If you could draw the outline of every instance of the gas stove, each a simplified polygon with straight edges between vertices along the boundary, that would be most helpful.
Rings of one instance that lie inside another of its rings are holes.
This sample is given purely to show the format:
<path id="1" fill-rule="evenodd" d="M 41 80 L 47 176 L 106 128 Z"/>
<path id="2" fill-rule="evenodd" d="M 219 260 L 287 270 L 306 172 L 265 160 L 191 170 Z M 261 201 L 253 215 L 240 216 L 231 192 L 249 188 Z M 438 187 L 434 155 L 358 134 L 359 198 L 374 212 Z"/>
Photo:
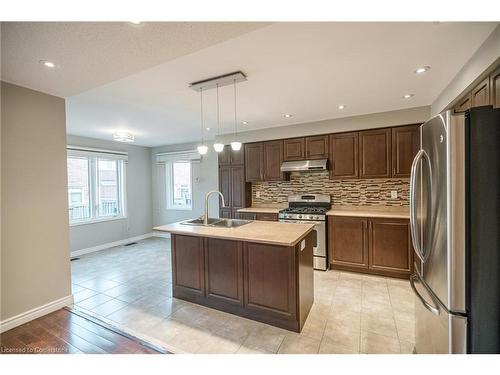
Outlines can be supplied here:
<path id="1" fill-rule="evenodd" d="M 292 195 L 288 197 L 288 201 L 289 207 L 279 211 L 279 219 L 296 220 L 325 221 L 326 219 L 326 213 L 330 207 L 330 198 L 328 195 L 312 194 L 305 194 L 303 195 Z"/>

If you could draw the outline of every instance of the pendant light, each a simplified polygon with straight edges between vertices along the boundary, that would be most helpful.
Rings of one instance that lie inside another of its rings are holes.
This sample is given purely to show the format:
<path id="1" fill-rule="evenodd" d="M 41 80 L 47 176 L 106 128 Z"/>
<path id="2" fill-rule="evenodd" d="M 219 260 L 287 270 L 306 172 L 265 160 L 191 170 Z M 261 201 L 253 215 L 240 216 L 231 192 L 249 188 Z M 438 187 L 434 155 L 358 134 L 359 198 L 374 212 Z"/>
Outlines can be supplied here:
<path id="1" fill-rule="evenodd" d="M 235 129 L 233 141 L 231 142 L 231 146 L 232 150 L 237 151 L 241 150 L 242 144 L 242 143 L 237 140 L 237 117 L 236 96 L 236 79 L 234 79 L 233 82 L 234 102 L 234 123 Z"/>
<path id="2" fill-rule="evenodd" d="M 217 101 L 216 99 L 217 105 L 217 137 L 219 136 L 220 132 L 220 119 L 219 100 L 219 85 L 217 82 L 216 89 L 216 95 Z M 213 146 L 215 151 L 219 153 L 220 152 L 222 152 L 224 148 L 224 144 L 223 144 L 216 140 L 216 141 Z"/>
<path id="3" fill-rule="evenodd" d="M 204 138 L 204 128 L 203 107 L 203 88 L 200 88 L 200 110 L 201 116 L 200 116 L 201 136 L 201 143 L 197 148 L 198 151 L 200 155 L 204 155 L 208 152 L 208 147 L 209 146 L 205 145 Z"/>

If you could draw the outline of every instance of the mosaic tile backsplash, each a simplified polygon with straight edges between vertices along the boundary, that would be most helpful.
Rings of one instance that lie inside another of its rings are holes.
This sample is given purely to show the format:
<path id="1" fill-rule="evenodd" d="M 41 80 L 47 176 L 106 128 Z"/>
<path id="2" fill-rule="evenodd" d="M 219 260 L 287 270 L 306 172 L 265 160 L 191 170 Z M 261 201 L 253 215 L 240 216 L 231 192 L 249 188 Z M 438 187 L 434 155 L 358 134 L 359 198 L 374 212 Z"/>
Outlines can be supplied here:
<path id="1" fill-rule="evenodd" d="M 252 204 L 255 205 L 286 203 L 288 195 L 292 194 L 305 193 L 327 194 L 331 196 L 332 204 L 346 206 L 409 206 L 409 178 L 368 179 L 350 180 L 329 180 L 329 172 L 309 173 L 292 172 L 289 181 L 275 182 L 261 182 L 252 184 Z M 395 189 L 398 193 L 398 197 L 394 199 L 391 198 L 391 191 Z M 256 193 L 260 193 L 258 198 Z"/>

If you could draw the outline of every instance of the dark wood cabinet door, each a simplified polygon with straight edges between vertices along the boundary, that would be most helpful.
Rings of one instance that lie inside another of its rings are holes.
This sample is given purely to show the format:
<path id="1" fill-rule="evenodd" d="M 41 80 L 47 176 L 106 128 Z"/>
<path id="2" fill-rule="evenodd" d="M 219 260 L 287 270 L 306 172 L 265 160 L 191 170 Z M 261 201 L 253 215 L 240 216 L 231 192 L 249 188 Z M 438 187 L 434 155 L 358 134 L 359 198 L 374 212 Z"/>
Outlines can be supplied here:
<path id="1" fill-rule="evenodd" d="M 343 133 L 330 135 L 329 143 L 330 149 L 330 178 L 335 179 L 347 179 L 358 178 L 358 132 L 353 132 L 351 133 Z"/>
<path id="2" fill-rule="evenodd" d="M 185 293 L 197 295 L 205 295 L 204 257 L 203 244 L 203 238 L 172 234 L 172 243 L 173 281 L 174 290 L 177 289 Z"/>
<path id="3" fill-rule="evenodd" d="M 280 170 L 283 159 L 283 143 L 283 140 L 273 141 L 264 142 L 264 181 L 279 181 L 284 180 L 284 175 Z"/>
<path id="4" fill-rule="evenodd" d="M 284 161 L 290 161 L 305 160 L 305 140 L 304 136 L 299 138 L 286 139 L 282 142 L 284 142 Z"/>
<path id="5" fill-rule="evenodd" d="M 460 113 L 464 112 L 470 108 L 471 106 L 471 93 L 469 92 L 460 99 L 457 103 L 454 108 L 454 112 L 456 113 Z"/>
<path id="6" fill-rule="evenodd" d="M 232 166 L 235 166 L 244 165 L 244 153 L 243 146 L 239 151 L 235 151 L 231 149 L 230 154 L 230 162 Z"/>
<path id="7" fill-rule="evenodd" d="M 364 131 L 359 133 L 359 152 L 360 156 L 359 160 L 360 174 L 359 173 L 360 178 L 383 178 L 391 176 L 391 129 L 389 128 Z"/>
<path id="8" fill-rule="evenodd" d="M 323 135 L 319 136 L 313 136 L 305 138 L 306 148 L 306 159 L 324 159 L 328 158 L 329 153 L 328 140 L 328 135 Z"/>
<path id="9" fill-rule="evenodd" d="M 367 218 L 350 217 L 332 216 L 328 218 L 329 224 L 329 242 L 330 262 L 335 268 L 335 265 L 344 266 L 351 268 L 368 269 L 368 253 Z"/>
<path id="10" fill-rule="evenodd" d="M 369 220 L 369 269 L 374 270 L 402 275 L 409 275 L 412 270 L 412 251 L 409 227 L 409 221 L 402 219 L 382 219 L 374 218 Z"/>
<path id="11" fill-rule="evenodd" d="M 232 212 L 231 208 L 220 208 L 219 211 L 219 217 L 222 218 L 230 219 L 234 217 L 232 217 Z"/>
<path id="12" fill-rule="evenodd" d="M 474 88 L 471 92 L 471 107 L 478 107 L 483 106 L 490 105 L 490 80 L 488 76 Z"/>
<path id="13" fill-rule="evenodd" d="M 231 208 L 235 209 L 242 208 L 246 207 L 247 203 L 246 196 L 246 188 L 247 188 L 245 180 L 245 170 L 243 166 L 239 167 L 231 167 Z"/>
<path id="14" fill-rule="evenodd" d="M 224 196 L 224 200 L 227 207 L 231 207 L 232 203 L 232 167 L 228 166 L 219 166 L 219 190 L 222 194 Z M 222 208 L 222 202 L 219 198 L 219 204 Z"/>
<path id="15" fill-rule="evenodd" d="M 500 108 L 500 67 L 498 67 L 490 76 L 490 86 L 491 96 L 490 101 L 494 108 Z"/>
<path id="16" fill-rule="evenodd" d="M 242 242 L 225 240 L 210 238 L 205 238 L 205 274 L 206 298 L 216 300 L 232 303 L 239 305 L 243 305 L 243 263 L 242 259 L 243 253 L 242 246 Z"/>
<path id="17" fill-rule="evenodd" d="M 419 134 L 418 130 L 420 125 L 411 125 L 392 128 L 392 177 L 409 177 L 410 175 L 412 162 L 419 148 Z"/>
<path id="18" fill-rule="evenodd" d="M 256 182 L 263 181 L 264 177 L 264 147 L 263 143 L 255 143 L 245 144 L 245 174 L 247 182 Z"/>
<path id="19" fill-rule="evenodd" d="M 295 247 L 278 246 L 266 244 L 252 243 L 244 243 L 244 274 L 245 282 L 244 286 L 245 306 L 250 310 L 292 319 L 296 317 L 296 292 L 295 294 L 296 276 Z"/>
<path id="20" fill-rule="evenodd" d="M 278 214 L 272 213 L 256 213 L 255 216 L 255 220 L 266 221 L 278 221 Z"/>
<path id="21" fill-rule="evenodd" d="M 233 212 L 233 217 L 234 219 L 251 220 L 255 220 L 255 213 L 245 212 Z"/>
<path id="22" fill-rule="evenodd" d="M 226 166 L 231 164 L 231 148 L 229 145 L 225 145 L 222 152 L 218 153 L 218 162 L 219 166 Z"/>

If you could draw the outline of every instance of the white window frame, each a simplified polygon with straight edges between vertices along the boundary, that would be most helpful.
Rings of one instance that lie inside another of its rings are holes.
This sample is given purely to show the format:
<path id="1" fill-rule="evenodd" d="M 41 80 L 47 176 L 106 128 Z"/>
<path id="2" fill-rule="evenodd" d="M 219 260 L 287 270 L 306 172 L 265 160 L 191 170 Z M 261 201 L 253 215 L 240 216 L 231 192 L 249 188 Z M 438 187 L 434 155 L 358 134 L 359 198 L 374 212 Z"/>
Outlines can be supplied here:
<path id="1" fill-rule="evenodd" d="M 89 166 L 89 190 L 90 218 L 75 220 L 70 220 L 68 214 L 69 225 L 70 227 L 97 223 L 111 221 L 127 219 L 126 180 L 126 165 L 127 163 L 126 159 L 116 159 L 112 157 L 107 158 L 106 154 L 101 153 L 92 155 L 92 151 L 88 151 L 88 155 L 77 156 L 68 154 L 67 158 L 82 158 L 88 160 Z M 98 217 L 98 203 L 97 168 L 97 159 L 106 160 L 111 160 L 117 163 L 118 167 L 117 171 L 118 183 L 118 198 L 121 208 L 120 213 L 117 215 L 105 217 Z M 68 193 L 70 189 L 68 187 L 67 192 Z"/>
<path id="2" fill-rule="evenodd" d="M 166 206 L 167 210 L 184 211 L 192 211 L 194 206 L 193 181 L 193 164 L 191 160 L 173 160 L 165 163 L 165 167 L 166 197 Z M 174 175 L 173 171 L 174 163 L 188 163 L 190 166 L 190 174 L 191 200 L 191 206 L 179 206 L 173 204 L 174 192 Z"/>

